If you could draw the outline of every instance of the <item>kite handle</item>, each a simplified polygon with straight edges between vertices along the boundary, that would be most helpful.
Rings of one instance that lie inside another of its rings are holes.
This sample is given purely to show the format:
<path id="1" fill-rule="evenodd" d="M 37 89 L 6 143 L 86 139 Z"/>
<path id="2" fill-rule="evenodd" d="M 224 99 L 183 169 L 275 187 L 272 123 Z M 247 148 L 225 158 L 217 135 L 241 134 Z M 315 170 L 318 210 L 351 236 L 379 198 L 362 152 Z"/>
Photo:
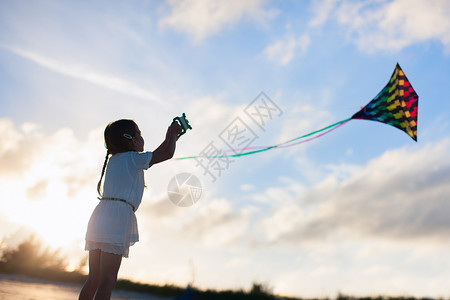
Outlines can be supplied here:
<path id="1" fill-rule="evenodd" d="M 182 131 L 179 136 L 180 136 L 186 133 L 187 130 L 190 129 L 192 130 L 192 128 L 189 123 L 188 118 L 187 120 L 186 116 L 184 112 L 179 118 L 178 116 L 173 119 L 173 122 L 177 122 L 182 128 Z"/>

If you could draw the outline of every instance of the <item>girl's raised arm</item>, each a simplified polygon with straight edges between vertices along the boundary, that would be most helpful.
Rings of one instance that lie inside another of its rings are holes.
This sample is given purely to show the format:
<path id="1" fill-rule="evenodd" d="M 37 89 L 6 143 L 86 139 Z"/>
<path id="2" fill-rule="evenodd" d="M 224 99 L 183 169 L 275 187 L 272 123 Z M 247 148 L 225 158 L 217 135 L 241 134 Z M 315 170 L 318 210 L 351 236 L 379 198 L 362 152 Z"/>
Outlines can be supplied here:
<path id="1" fill-rule="evenodd" d="M 181 126 L 177 122 L 173 122 L 169 127 L 167 131 L 165 140 L 163 142 L 158 148 L 153 151 L 152 158 L 150 162 L 149 167 L 153 165 L 167 160 L 172 158 L 175 152 L 176 145 L 176 141 L 177 141 L 182 130 Z"/>

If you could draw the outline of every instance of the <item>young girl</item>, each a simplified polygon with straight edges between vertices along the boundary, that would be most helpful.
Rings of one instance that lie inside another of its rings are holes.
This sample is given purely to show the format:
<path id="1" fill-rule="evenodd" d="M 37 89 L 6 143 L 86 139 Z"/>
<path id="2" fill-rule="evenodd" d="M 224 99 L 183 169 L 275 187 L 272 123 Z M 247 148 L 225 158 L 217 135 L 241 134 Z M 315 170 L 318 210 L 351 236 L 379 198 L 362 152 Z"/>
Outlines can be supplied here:
<path id="1" fill-rule="evenodd" d="M 109 124 L 105 130 L 104 135 L 107 152 L 100 179 L 97 188 L 101 200 L 93 212 L 89 222 L 86 237 L 86 250 L 89 250 L 89 273 L 88 278 L 80 293 L 79 299 L 97 299 L 110 299 L 112 291 L 116 283 L 118 271 L 123 257 L 128 257 L 129 247 L 138 241 L 138 230 L 135 212 L 138 208 L 141 201 L 145 184 L 143 171 L 156 164 L 169 159 L 173 157 L 177 140 L 182 130 L 178 123 L 173 122 L 167 130 L 166 137 L 162 144 L 152 152 L 143 152 L 144 146 L 144 140 L 136 123 L 132 120 L 119 120 Z M 102 194 L 101 187 L 103 175 L 105 177 Z"/>

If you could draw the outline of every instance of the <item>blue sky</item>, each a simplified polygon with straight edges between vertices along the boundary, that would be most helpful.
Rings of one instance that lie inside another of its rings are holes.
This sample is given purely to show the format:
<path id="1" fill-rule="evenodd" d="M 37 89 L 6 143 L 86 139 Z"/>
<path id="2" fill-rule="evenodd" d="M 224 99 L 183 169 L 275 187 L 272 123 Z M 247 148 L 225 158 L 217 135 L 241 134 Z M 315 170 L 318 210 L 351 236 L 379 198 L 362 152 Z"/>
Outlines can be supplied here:
<path id="1" fill-rule="evenodd" d="M 334 296 L 339 292 L 360 295 L 450 296 L 450 258 L 449 187 L 450 45 L 449 1 L 400 0 L 234 1 L 183 0 L 177 1 L 3 1 L 0 6 L 0 234 L 10 246 L 33 232 L 53 247 L 62 249 L 74 267 L 84 255 L 83 240 L 89 215 L 96 204 L 96 186 L 105 152 L 101 132 L 109 122 L 121 118 L 132 118 L 139 124 L 149 152 L 159 145 L 172 118 L 185 111 L 193 127 L 178 143 L 177 157 L 200 154 L 211 143 L 226 150 L 220 136 L 237 117 L 255 132 L 254 147 L 280 143 L 350 117 L 376 95 L 388 81 L 398 61 L 419 96 L 418 143 L 399 130 L 376 122 L 354 120 L 325 136 L 305 144 L 234 159 L 214 182 L 194 160 L 172 161 L 151 168 L 146 174 L 148 187 L 137 215 L 141 241 L 131 248 L 130 258 L 124 261 L 119 276 L 147 282 L 185 284 L 193 280 L 199 288 L 249 288 L 254 281 L 267 284 L 275 293 L 308 297 Z M 168 183 L 176 175 L 187 171 L 199 177 L 203 191 L 201 200 L 187 209 L 172 205 L 167 194 Z M 261 130 L 244 112 L 263 91 L 281 110 Z"/>

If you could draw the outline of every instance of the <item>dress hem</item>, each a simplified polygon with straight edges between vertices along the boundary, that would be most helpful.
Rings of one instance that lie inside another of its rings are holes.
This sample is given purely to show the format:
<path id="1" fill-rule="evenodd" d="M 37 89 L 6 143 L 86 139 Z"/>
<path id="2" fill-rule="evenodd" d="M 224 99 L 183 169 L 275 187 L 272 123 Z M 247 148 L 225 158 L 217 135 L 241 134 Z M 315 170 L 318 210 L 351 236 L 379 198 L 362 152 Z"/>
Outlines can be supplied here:
<path id="1" fill-rule="evenodd" d="M 86 240 L 85 250 L 88 251 L 96 250 L 100 250 L 103 252 L 105 252 L 118 255 L 122 255 L 122 257 L 128 258 L 129 252 L 129 247 L 133 245 L 134 243 L 135 242 L 123 244 L 125 243 L 116 244 L 114 243 L 109 243 L 97 242 Z"/>

